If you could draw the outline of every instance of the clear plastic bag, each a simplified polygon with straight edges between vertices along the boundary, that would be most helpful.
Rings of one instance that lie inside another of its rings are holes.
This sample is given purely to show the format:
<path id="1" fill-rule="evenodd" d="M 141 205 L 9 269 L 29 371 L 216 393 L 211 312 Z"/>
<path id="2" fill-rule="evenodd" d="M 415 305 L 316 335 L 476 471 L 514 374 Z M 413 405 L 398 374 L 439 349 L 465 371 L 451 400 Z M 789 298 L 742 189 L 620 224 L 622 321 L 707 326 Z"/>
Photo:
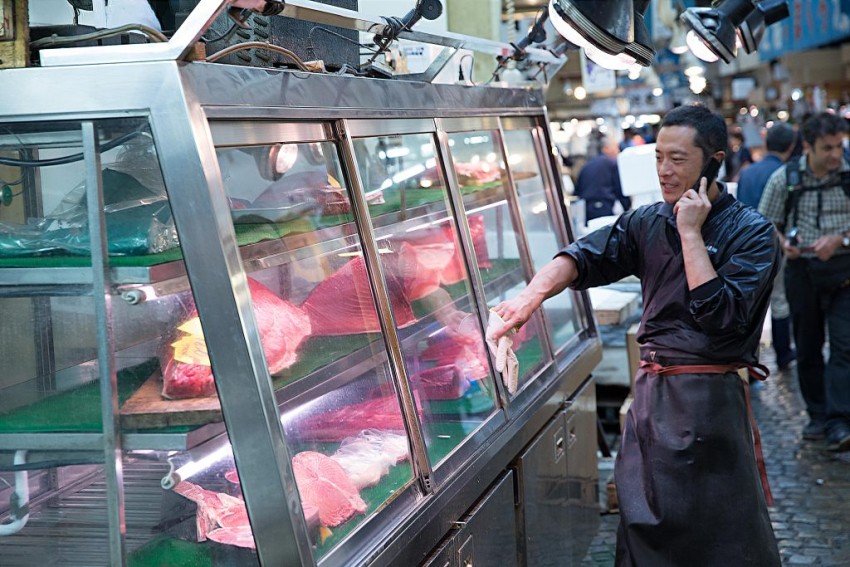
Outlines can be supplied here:
<path id="1" fill-rule="evenodd" d="M 146 137 L 138 136 L 125 145 L 117 160 L 102 170 L 102 180 L 109 255 L 138 255 L 162 252 L 178 245 L 177 235 L 152 142 Z M 82 181 L 66 195 L 54 211 L 41 218 L 29 218 L 26 224 L 0 222 L 0 256 L 26 256 L 50 253 L 90 254 L 90 241 L 86 192 L 86 182 Z"/>

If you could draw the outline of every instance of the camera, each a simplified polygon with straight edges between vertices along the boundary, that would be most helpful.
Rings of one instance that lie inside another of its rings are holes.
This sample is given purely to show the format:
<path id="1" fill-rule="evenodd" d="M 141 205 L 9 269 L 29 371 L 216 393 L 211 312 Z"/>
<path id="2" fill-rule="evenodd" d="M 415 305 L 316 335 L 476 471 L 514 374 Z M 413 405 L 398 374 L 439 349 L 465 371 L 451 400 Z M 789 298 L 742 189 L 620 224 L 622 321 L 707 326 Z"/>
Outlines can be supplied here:
<path id="1" fill-rule="evenodd" d="M 791 246 L 798 247 L 799 243 L 798 228 L 793 226 L 786 235 L 788 242 Z"/>

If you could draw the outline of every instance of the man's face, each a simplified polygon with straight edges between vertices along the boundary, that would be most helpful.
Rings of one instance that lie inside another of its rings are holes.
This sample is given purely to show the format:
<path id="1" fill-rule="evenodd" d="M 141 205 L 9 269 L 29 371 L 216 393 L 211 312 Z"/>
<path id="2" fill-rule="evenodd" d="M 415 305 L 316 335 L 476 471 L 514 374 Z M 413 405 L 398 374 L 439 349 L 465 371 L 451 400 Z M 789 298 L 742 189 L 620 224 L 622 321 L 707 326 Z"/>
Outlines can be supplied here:
<path id="1" fill-rule="evenodd" d="M 661 187 L 663 199 L 667 204 L 675 204 L 683 194 L 697 183 L 703 164 L 703 154 L 701 149 L 693 143 L 696 132 L 691 126 L 664 126 L 659 132 L 656 142 L 656 168 Z"/>
<path id="2" fill-rule="evenodd" d="M 843 134 L 836 134 L 834 135 L 828 135 L 817 138 L 813 146 L 806 145 L 810 162 L 810 168 L 815 172 L 821 175 L 839 169 L 843 154 L 843 148 L 842 144 L 843 138 Z"/>

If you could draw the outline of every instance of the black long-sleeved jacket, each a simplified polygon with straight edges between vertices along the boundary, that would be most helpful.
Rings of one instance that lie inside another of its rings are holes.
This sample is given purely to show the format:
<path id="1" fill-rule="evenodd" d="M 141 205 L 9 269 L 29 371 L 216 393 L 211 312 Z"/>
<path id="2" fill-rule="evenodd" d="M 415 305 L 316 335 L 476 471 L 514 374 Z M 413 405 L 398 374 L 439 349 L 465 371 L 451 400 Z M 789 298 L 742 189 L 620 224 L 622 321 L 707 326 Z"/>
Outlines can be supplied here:
<path id="1" fill-rule="evenodd" d="M 577 261 L 579 277 L 570 287 L 581 290 L 615 282 L 629 275 L 640 277 L 643 295 L 643 314 L 637 338 L 643 359 L 674 361 L 678 364 L 755 362 L 764 318 L 781 251 L 772 224 L 754 210 L 737 201 L 719 184 L 721 190 L 702 228 L 703 239 L 718 277 L 689 292 L 687 283 L 681 245 L 672 205 L 660 203 L 644 206 L 624 214 L 612 225 L 600 229 L 561 250 Z"/>

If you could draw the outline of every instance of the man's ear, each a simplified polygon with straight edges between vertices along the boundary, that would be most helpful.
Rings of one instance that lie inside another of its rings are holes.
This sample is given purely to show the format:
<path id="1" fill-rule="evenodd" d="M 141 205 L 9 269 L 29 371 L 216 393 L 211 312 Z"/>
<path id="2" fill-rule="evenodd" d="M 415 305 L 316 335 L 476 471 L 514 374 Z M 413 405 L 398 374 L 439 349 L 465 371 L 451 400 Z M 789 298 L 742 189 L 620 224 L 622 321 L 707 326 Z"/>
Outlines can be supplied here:
<path id="1" fill-rule="evenodd" d="M 713 159 L 714 158 L 721 162 L 721 163 L 725 161 L 726 153 L 725 151 L 719 151 L 712 155 Z"/>

